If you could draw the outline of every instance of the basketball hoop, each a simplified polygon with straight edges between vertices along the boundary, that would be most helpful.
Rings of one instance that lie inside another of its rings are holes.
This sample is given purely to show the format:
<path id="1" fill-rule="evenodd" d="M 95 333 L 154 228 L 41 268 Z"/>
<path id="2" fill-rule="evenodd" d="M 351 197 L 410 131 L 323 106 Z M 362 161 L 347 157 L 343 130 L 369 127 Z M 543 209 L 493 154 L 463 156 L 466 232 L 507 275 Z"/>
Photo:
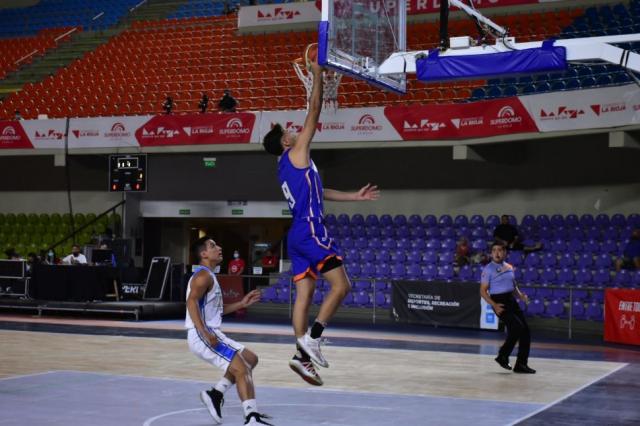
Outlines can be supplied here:
<path id="1" fill-rule="evenodd" d="M 322 73 L 323 83 L 323 110 L 329 112 L 335 113 L 338 107 L 338 103 L 337 99 L 338 95 L 338 87 L 342 78 L 342 74 L 330 70 L 326 70 Z M 309 105 L 313 84 L 313 74 L 307 70 L 307 67 L 303 58 L 298 58 L 293 61 L 293 66 L 299 79 L 302 81 L 307 93 L 307 110 L 309 109 Z"/>

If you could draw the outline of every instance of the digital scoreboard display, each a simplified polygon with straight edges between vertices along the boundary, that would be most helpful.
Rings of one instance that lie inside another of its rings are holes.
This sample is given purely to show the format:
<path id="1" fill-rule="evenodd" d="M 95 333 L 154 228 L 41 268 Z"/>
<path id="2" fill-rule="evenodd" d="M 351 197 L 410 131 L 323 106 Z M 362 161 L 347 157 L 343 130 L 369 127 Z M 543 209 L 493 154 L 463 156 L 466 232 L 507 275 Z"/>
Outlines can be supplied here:
<path id="1" fill-rule="evenodd" d="M 109 192 L 146 192 L 147 171 L 146 168 L 147 162 L 147 158 L 146 154 L 123 154 L 119 155 L 110 155 L 109 160 Z"/>

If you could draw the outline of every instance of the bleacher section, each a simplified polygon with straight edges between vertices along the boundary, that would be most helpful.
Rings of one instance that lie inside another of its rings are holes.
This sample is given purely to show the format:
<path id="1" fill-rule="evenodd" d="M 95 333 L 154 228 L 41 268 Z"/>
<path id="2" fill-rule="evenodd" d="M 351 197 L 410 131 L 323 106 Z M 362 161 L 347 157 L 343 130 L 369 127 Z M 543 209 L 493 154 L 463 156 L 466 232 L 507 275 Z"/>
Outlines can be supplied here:
<path id="1" fill-rule="evenodd" d="M 6 214 L 0 213 L 0 258 L 5 259 L 5 250 L 12 248 L 21 256 L 25 258 L 30 251 L 39 254 L 41 250 L 45 250 L 53 244 L 57 243 L 71 233 L 71 215 L 67 214 L 61 215 L 57 213 L 49 214 L 27 214 L 23 213 L 17 214 L 10 213 Z M 79 244 L 89 244 L 99 235 L 103 234 L 108 227 L 113 228 L 114 224 L 120 223 L 120 215 L 102 216 L 96 223 L 95 223 L 76 236 L 75 242 Z M 96 219 L 96 214 L 88 214 L 76 213 L 74 217 L 75 230 Z M 61 255 L 70 253 L 73 241 L 69 239 L 56 248 L 56 254 Z"/>
<path id="2" fill-rule="evenodd" d="M 457 241 L 464 236 L 470 241 L 474 252 L 487 253 L 493 237 L 493 231 L 499 222 L 498 216 L 440 216 L 396 215 L 368 216 L 340 214 L 326 216 L 327 225 L 344 252 L 346 267 L 354 281 L 354 290 L 344 303 L 348 306 L 372 307 L 374 302 L 379 307 L 388 307 L 390 302 L 390 280 L 449 281 L 479 281 L 482 268 L 480 264 L 457 266 L 454 260 Z M 514 265 L 517 278 L 533 302 L 524 308 L 528 315 L 566 318 L 571 287 L 572 315 L 577 319 L 602 319 L 603 289 L 609 287 L 640 288 L 640 271 L 615 271 L 614 260 L 620 256 L 633 229 L 640 227 L 640 215 L 635 214 L 627 217 L 620 214 L 584 215 L 524 216 L 518 229 L 525 241 L 525 247 L 539 241 L 543 244 L 543 250 L 526 255 L 520 251 L 510 251 L 507 261 Z M 273 303 L 289 303 L 289 279 L 285 277 L 274 288 L 267 291 L 265 298 Z M 320 303 L 328 288 L 321 281 L 313 303 Z M 516 220 L 512 217 L 512 224 L 517 225 Z"/>
<path id="3" fill-rule="evenodd" d="M 24 118 L 34 118 L 43 113 L 53 118 L 71 116 L 137 115 L 159 113 L 166 94 L 171 95 L 176 103 L 175 112 L 195 112 L 203 91 L 214 101 L 228 87 L 240 102 L 239 110 L 278 110 L 301 109 L 305 107 L 305 92 L 291 67 L 291 61 L 307 44 L 315 41 L 315 32 L 287 32 L 271 34 L 236 35 L 236 14 L 223 15 L 224 2 L 193 0 L 185 3 L 172 14 L 170 19 L 134 22 L 130 29 L 44 81 L 24 87 L 23 91 L 8 97 L 0 106 L 0 118 L 11 118 L 15 109 L 20 109 Z M 338 102 L 343 107 L 462 102 L 535 93 L 622 84 L 631 81 L 630 76 L 615 65 L 572 65 L 568 72 L 476 81 L 466 81 L 425 85 L 410 78 L 408 95 L 400 96 L 379 90 L 363 82 L 345 76 L 340 84 Z M 632 0 L 627 8 L 624 4 L 594 8 L 525 13 L 491 17 L 498 23 L 508 28 L 519 42 L 552 38 L 625 33 L 640 31 L 640 24 L 635 23 L 640 13 L 640 0 Z M 408 50 L 431 49 L 438 45 L 438 27 L 436 22 L 415 22 L 408 26 Z M 471 20 L 458 18 L 450 22 L 450 35 L 473 35 L 477 32 Z M 91 8 L 110 7 L 115 17 L 128 0 L 93 1 Z M 54 0 L 42 3 L 42 8 L 57 4 Z M 48 100 L 55 97 L 58 102 L 54 105 Z"/>
<path id="4" fill-rule="evenodd" d="M 0 39 L 0 79 L 4 79 L 9 73 L 24 65 L 32 62 L 34 58 L 45 54 L 47 50 L 54 48 L 59 44 L 69 40 L 70 35 L 61 37 L 69 32 L 74 27 L 64 27 L 62 28 L 48 29 L 40 30 L 37 35 L 24 37 Z"/>
<path id="5" fill-rule="evenodd" d="M 528 94 L 568 90 L 585 89 L 604 86 L 625 84 L 632 81 L 630 75 L 617 65 L 607 64 L 573 65 L 564 73 L 541 74 L 534 76 L 511 77 L 489 80 L 487 86 L 475 89 L 472 94 L 471 101 Z M 575 10 L 570 13 L 572 21 L 560 26 L 563 30 L 556 32 L 558 26 L 554 24 L 553 31 L 548 31 L 543 37 L 538 36 L 531 38 L 538 40 L 544 39 L 556 33 L 556 38 L 562 39 L 584 37 L 592 37 L 636 33 L 640 32 L 640 0 L 631 0 L 628 7 L 621 3 L 613 6 L 605 5 L 598 7 L 590 7 L 578 14 Z M 640 51 L 640 43 L 622 43 L 618 46 L 636 52 Z M 531 29 L 540 28 L 549 28 L 544 21 L 532 21 Z M 511 28 L 510 23 L 503 19 L 497 18 L 496 22 Z M 522 37 L 514 33 L 519 41 L 531 41 L 530 37 L 526 36 Z M 553 19 L 553 14 L 547 14 L 548 19 Z"/>
<path id="6" fill-rule="evenodd" d="M 305 93 L 291 66 L 293 52 L 301 52 L 307 44 L 315 41 L 315 32 L 292 32 L 258 35 L 235 35 L 236 15 L 216 16 L 219 6 L 194 1 L 184 4 L 173 16 L 184 18 L 134 22 L 132 28 L 41 83 L 26 86 L 21 93 L 10 96 L 2 106 L 1 116 L 8 119 L 16 108 L 22 106 L 23 117 L 32 118 L 43 112 L 51 117 L 149 114 L 161 112 L 161 106 L 166 94 L 171 94 L 176 104 L 175 112 L 194 111 L 203 91 L 215 100 L 225 88 L 231 88 L 239 102 L 241 110 L 267 110 L 300 109 L 305 107 Z M 412 82 L 408 95 L 402 96 L 383 92 L 363 82 L 344 77 L 339 90 L 339 104 L 344 107 L 416 103 L 446 103 L 467 100 L 475 88 L 485 85 L 485 80 L 428 85 Z M 554 34 L 571 23 L 581 10 L 535 13 L 502 18 L 503 23 L 510 26 L 513 34 L 522 39 L 533 39 Z M 437 25 L 433 23 L 417 23 L 409 26 L 409 49 L 434 48 L 437 44 Z M 473 24 L 467 19 L 451 21 L 451 34 L 474 34 Z M 45 101 L 54 94 L 60 102 L 55 106 Z"/>
<path id="7" fill-rule="evenodd" d="M 80 27 L 84 30 L 91 31 L 103 30 L 117 23 L 128 11 L 132 7 L 137 4 L 139 0 L 40 0 L 35 6 L 24 8 L 0 9 L 0 37 L 27 35 L 35 34 L 44 29 L 67 27 Z"/>

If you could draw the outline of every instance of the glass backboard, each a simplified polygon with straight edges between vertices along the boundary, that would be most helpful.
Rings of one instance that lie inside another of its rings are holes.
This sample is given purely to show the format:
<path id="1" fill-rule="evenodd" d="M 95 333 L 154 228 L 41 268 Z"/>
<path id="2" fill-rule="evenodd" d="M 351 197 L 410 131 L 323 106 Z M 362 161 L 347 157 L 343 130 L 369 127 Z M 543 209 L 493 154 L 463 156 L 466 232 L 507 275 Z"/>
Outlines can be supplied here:
<path id="1" fill-rule="evenodd" d="M 319 29 L 319 63 L 332 68 L 344 74 L 349 74 L 379 87 L 401 93 L 406 93 L 406 73 L 380 75 L 377 71 L 379 66 L 394 52 L 404 52 L 406 48 L 406 0 L 322 0 L 322 18 Z"/>

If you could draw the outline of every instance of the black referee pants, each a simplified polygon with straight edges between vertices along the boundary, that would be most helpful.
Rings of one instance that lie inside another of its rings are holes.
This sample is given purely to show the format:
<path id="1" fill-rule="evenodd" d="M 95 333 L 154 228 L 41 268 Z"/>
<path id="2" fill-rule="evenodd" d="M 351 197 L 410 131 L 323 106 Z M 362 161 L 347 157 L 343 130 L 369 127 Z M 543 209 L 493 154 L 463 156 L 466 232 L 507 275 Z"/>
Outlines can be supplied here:
<path id="1" fill-rule="evenodd" d="M 502 294 L 491 295 L 492 300 L 504 306 L 504 310 L 499 317 L 505 324 L 507 328 L 507 337 L 499 352 L 499 356 L 504 357 L 509 357 L 517 342 L 519 345 L 517 359 L 517 363 L 527 365 L 530 351 L 530 341 L 531 343 L 530 331 L 524 315 L 512 293 L 504 293 Z"/>

